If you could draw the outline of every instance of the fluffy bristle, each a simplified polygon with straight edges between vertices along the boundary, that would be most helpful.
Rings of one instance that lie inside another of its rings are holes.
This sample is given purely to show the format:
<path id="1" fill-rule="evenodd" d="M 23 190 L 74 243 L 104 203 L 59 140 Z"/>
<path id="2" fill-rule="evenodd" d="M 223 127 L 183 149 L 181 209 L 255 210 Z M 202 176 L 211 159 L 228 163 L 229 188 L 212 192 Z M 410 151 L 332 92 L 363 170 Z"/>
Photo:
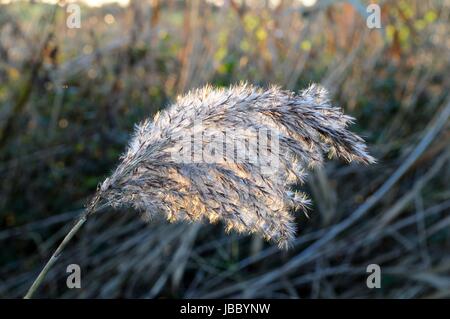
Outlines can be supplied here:
<path id="1" fill-rule="evenodd" d="M 205 220 L 211 222 L 222 221 L 228 230 L 258 234 L 286 248 L 295 235 L 293 209 L 306 210 L 309 203 L 304 194 L 290 192 L 291 185 L 304 180 L 307 169 L 323 163 L 323 154 L 336 155 L 350 162 L 373 163 L 374 159 L 367 153 L 363 140 L 346 128 L 354 119 L 343 114 L 340 109 L 330 105 L 326 91 L 321 87 L 314 85 L 297 94 L 274 87 L 265 90 L 246 84 L 241 84 L 230 88 L 216 89 L 209 86 L 191 92 L 177 99 L 176 103 L 150 120 L 145 121 L 137 127 L 129 147 L 116 171 L 103 184 L 100 191 L 113 206 L 130 205 L 151 215 L 158 213 L 164 213 L 169 221 L 185 220 L 194 221 Z"/>

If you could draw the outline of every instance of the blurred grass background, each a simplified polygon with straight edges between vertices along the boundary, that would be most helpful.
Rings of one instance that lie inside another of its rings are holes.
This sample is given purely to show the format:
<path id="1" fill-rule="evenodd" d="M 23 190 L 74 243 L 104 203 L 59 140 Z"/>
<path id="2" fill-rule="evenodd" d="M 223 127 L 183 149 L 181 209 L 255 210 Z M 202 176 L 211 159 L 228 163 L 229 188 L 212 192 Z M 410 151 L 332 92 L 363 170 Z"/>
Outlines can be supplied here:
<path id="1" fill-rule="evenodd" d="M 36 1 L 0 1 L 0 297 L 21 297 L 97 186 L 117 163 L 135 124 L 169 104 L 177 95 L 207 83 L 225 86 L 244 80 L 262 86 L 276 84 L 294 91 L 304 88 L 311 82 L 319 82 L 330 90 L 334 102 L 358 120 L 352 129 L 364 136 L 378 164 L 366 167 L 333 161 L 311 175 L 306 185 L 299 186 L 311 195 L 314 205 L 309 219 L 298 213 L 298 238 L 290 251 L 284 252 L 254 237 L 223 234 L 222 226 L 177 224 L 156 220 L 148 224 L 140 219 L 138 212 L 108 210 L 91 219 L 61 258 L 37 294 L 41 297 L 90 298 L 137 297 L 184 298 L 203 297 L 338 298 L 380 297 L 389 298 L 450 297 L 450 127 L 448 121 L 437 125 L 449 109 L 450 32 L 448 0 L 377 1 L 381 8 L 382 29 L 369 29 L 366 25 L 366 1 L 309 1 L 291 0 L 269 1 L 157 1 L 130 1 L 125 6 L 112 3 L 96 7 L 81 2 L 81 29 L 71 29 L 66 27 L 66 3 L 57 5 Z M 77 262 L 82 268 L 82 289 L 66 289 L 66 266 Z M 370 290 L 366 285 L 366 266 L 373 263 L 380 264 L 382 272 L 382 288 Z M 409 166 L 401 169 L 411 154 L 415 155 Z M 317 245 L 324 236 L 331 236 L 325 245 Z M 416 148 L 422 140 L 426 147 Z"/>

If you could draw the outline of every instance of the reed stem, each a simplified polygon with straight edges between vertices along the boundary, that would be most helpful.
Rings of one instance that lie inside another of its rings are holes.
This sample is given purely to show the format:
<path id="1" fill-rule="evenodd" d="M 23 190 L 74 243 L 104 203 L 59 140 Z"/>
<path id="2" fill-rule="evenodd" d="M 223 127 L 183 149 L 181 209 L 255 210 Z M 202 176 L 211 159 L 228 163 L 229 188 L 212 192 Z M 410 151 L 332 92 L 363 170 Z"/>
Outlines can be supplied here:
<path id="1" fill-rule="evenodd" d="M 33 295 L 38 288 L 42 283 L 50 269 L 56 262 L 64 249 L 74 236 L 84 224 L 87 220 L 88 217 L 96 211 L 95 209 L 101 197 L 97 194 L 91 203 L 87 208 L 85 212 L 79 218 L 75 224 L 67 234 L 63 240 L 54 252 L 29 289 L 23 299 L 31 299 Z"/>

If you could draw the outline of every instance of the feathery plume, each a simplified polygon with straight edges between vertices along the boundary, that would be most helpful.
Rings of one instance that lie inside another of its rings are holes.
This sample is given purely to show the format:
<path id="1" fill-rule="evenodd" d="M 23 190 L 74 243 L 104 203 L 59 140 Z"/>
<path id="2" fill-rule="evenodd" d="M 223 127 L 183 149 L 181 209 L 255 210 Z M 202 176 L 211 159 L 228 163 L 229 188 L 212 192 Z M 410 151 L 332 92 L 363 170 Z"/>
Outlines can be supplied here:
<path id="1" fill-rule="evenodd" d="M 177 99 L 176 103 L 155 116 L 153 120 L 146 120 L 138 126 L 128 148 L 116 170 L 101 185 L 98 196 L 113 206 L 131 206 L 143 212 L 149 217 L 161 213 L 170 221 L 222 221 L 228 230 L 258 234 L 282 247 L 287 247 L 295 235 L 294 215 L 290 212 L 295 209 L 306 210 L 309 202 L 304 194 L 292 192 L 290 185 L 304 181 L 306 170 L 323 164 L 323 154 L 340 157 L 349 162 L 373 163 L 374 159 L 368 154 L 363 139 L 346 129 L 354 118 L 344 115 L 339 108 L 331 106 L 325 89 L 314 85 L 297 94 L 275 87 L 265 90 L 245 84 L 223 89 L 215 89 L 210 86 L 195 90 Z"/>

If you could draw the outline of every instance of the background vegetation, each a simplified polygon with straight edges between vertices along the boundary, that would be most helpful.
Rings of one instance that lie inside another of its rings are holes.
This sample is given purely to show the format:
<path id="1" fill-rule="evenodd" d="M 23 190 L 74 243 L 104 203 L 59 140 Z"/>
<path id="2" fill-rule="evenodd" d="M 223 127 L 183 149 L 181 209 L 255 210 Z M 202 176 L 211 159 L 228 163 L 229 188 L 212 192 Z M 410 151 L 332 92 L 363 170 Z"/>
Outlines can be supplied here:
<path id="1" fill-rule="evenodd" d="M 163 220 L 143 221 L 137 212 L 108 210 L 91 219 L 49 274 L 37 296 L 74 298 L 101 297 L 273 297 L 331 298 L 358 297 L 410 298 L 415 297 L 450 297 L 450 169 L 449 88 L 450 54 L 449 21 L 450 5 L 447 0 L 378 1 L 382 10 L 382 29 L 369 29 L 366 25 L 365 1 L 320 1 L 309 8 L 297 0 L 269 1 L 132 1 L 125 7 L 111 4 L 96 8 L 82 5 L 81 29 L 66 28 L 67 8 L 33 1 L 0 5 L 0 297 L 21 297 L 97 186 L 117 163 L 135 123 L 165 107 L 179 94 L 207 83 L 224 86 L 243 80 L 260 85 L 278 84 L 287 89 L 298 90 L 313 82 L 319 82 L 330 90 L 334 101 L 358 120 L 352 129 L 364 136 L 378 164 L 367 167 L 333 161 L 311 175 L 307 184 L 299 187 L 307 190 L 315 204 L 308 219 L 298 213 L 298 237 L 292 250 L 283 252 L 257 238 L 224 234 L 222 225 L 169 224 Z M 82 289 L 69 290 L 66 286 L 66 266 L 77 262 L 82 268 Z M 366 266 L 375 263 L 382 268 L 382 288 L 369 290 L 366 285 Z"/>

